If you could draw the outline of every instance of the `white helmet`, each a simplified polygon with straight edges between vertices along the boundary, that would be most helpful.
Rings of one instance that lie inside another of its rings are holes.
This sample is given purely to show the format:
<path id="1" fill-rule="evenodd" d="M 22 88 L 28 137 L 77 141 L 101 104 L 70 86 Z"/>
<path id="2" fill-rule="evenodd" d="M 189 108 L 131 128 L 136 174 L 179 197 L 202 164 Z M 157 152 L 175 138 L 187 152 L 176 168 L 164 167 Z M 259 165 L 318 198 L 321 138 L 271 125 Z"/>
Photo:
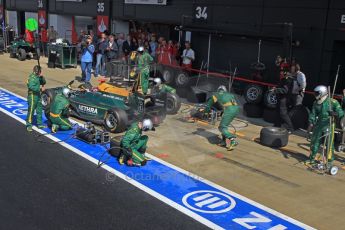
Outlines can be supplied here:
<path id="1" fill-rule="evenodd" d="M 323 98 L 323 97 L 328 95 L 328 89 L 327 87 L 323 85 L 320 85 L 318 86 L 314 89 L 315 97 L 318 101 L 319 100 Z"/>
<path id="2" fill-rule="evenodd" d="M 154 81 L 155 85 L 160 86 L 162 82 L 160 78 L 154 78 Z"/>
<path id="3" fill-rule="evenodd" d="M 222 92 L 227 92 L 227 88 L 223 85 L 222 85 L 218 87 L 217 92 L 224 91 Z"/>
<path id="4" fill-rule="evenodd" d="M 144 52 L 144 48 L 145 47 L 141 46 L 136 50 L 139 52 Z"/>
<path id="5" fill-rule="evenodd" d="M 65 87 L 64 89 L 63 87 L 62 94 L 67 98 L 69 98 L 71 91 L 69 88 Z"/>
<path id="6" fill-rule="evenodd" d="M 143 130 L 145 131 L 152 130 L 153 126 L 153 122 L 149 119 L 144 119 L 142 123 L 143 125 Z"/>

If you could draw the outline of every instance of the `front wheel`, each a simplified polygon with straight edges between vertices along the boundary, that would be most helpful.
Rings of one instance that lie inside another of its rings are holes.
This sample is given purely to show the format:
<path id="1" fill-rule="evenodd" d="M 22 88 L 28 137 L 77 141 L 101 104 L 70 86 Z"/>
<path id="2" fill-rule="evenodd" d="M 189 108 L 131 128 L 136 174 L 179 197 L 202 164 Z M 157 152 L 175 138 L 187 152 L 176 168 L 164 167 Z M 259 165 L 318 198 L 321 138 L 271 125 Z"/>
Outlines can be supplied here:
<path id="1" fill-rule="evenodd" d="M 107 131 L 114 133 L 119 133 L 125 131 L 126 128 L 128 123 L 128 117 L 125 111 L 118 109 L 113 109 L 109 111 L 108 111 L 106 116 L 104 120 L 104 126 Z"/>
<path id="2" fill-rule="evenodd" d="M 176 94 L 168 93 L 167 95 L 166 106 L 166 110 L 167 114 L 177 114 L 181 106 L 181 102 L 180 97 Z"/>
<path id="3" fill-rule="evenodd" d="M 18 60 L 22 61 L 26 60 L 27 53 L 26 53 L 25 49 L 21 49 L 23 48 L 19 49 L 18 50 L 18 55 L 17 56 Z"/>

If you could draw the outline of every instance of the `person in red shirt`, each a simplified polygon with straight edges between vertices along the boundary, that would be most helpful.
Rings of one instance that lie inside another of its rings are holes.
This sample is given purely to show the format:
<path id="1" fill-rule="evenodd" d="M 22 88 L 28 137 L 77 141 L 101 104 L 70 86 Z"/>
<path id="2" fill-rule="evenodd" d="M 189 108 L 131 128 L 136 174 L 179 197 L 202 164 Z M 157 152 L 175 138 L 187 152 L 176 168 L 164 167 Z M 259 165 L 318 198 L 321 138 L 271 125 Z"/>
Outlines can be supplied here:
<path id="1" fill-rule="evenodd" d="M 169 50 L 165 39 L 163 39 L 161 43 L 157 49 L 156 53 L 158 57 L 158 63 L 161 64 L 165 65 L 169 65 L 171 64 L 171 60 L 169 54 Z"/>
<path id="2" fill-rule="evenodd" d="M 47 30 L 45 28 L 41 28 L 40 34 L 41 42 L 41 46 L 44 56 L 47 57 L 47 45 L 48 41 Z"/>
<path id="3" fill-rule="evenodd" d="M 176 57 L 177 53 L 177 50 L 175 46 L 174 45 L 172 40 L 169 40 L 168 45 L 168 51 L 170 64 L 175 65 L 177 65 Z"/>
<path id="4" fill-rule="evenodd" d="M 25 41 L 31 44 L 31 45 L 33 44 L 35 40 L 34 38 L 34 34 L 33 32 L 28 30 L 27 28 L 25 31 Z"/>

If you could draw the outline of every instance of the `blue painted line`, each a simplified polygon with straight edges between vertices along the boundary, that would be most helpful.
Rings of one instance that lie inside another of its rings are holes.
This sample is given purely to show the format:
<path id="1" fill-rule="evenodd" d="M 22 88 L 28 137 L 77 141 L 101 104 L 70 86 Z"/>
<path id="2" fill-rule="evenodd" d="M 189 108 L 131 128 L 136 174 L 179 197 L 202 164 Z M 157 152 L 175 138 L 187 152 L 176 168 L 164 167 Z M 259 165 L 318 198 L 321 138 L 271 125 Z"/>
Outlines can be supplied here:
<path id="1" fill-rule="evenodd" d="M 229 229 L 269 229 L 273 230 L 296 229 L 313 229 L 313 228 L 268 208 L 258 204 L 237 194 L 225 189 L 220 189 L 220 186 L 214 186 L 206 181 L 201 180 L 170 167 L 163 163 L 155 160 L 151 161 L 144 167 L 129 167 L 119 165 L 115 158 L 105 163 L 113 169 L 125 175 L 129 179 L 131 179 L 152 190 L 195 214 L 194 218 L 199 216 L 207 220 L 220 228 Z M 20 119 L 25 120 L 26 116 L 27 104 L 26 100 L 6 90 L 0 88 L 0 110 L 8 112 Z M 100 145 L 90 145 L 76 139 L 66 139 L 75 132 L 73 131 L 55 133 L 53 136 L 60 140 L 66 140 L 65 143 L 85 153 L 98 161 L 106 148 Z M 49 133 L 49 129 L 44 130 Z"/>

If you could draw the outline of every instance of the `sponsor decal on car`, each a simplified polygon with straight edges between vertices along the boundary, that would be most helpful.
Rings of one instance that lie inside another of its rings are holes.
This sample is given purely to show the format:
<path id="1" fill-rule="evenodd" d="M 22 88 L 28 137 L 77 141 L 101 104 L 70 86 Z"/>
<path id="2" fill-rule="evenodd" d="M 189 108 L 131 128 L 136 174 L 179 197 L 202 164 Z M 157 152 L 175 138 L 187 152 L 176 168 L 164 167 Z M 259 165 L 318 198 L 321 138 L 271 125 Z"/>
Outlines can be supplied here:
<path id="1" fill-rule="evenodd" d="M 98 109 L 96 108 L 86 106 L 82 105 L 80 105 L 79 104 L 78 109 L 83 112 L 88 114 L 97 115 L 98 113 Z"/>

